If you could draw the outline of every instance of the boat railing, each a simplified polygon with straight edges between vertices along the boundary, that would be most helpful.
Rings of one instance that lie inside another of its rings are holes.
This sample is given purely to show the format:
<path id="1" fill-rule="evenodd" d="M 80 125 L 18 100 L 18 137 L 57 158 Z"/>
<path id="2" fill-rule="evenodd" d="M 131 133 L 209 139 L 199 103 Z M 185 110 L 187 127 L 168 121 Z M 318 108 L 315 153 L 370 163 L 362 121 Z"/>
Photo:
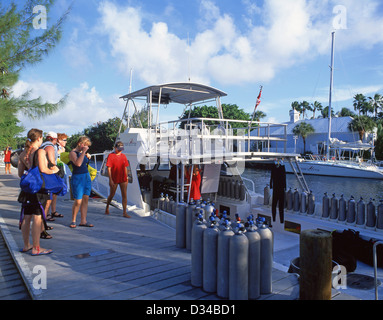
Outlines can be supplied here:
<path id="1" fill-rule="evenodd" d="M 286 153 L 287 135 L 287 125 L 263 122 L 254 122 L 243 120 L 222 119 L 210 118 L 190 118 L 158 123 L 148 129 L 148 139 L 147 152 L 151 154 L 156 154 L 162 157 L 167 155 L 171 158 L 183 159 L 210 157 L 228 157 L 238 158 L 238 156 L 244 157 L 255 153 L 270 154 L 275 152 L 270 150 L 270 142 L 275 142 L 277 151 Z M 276 136 L 271 134 L 273 130 L 282 128 L 283 136 Z"/>

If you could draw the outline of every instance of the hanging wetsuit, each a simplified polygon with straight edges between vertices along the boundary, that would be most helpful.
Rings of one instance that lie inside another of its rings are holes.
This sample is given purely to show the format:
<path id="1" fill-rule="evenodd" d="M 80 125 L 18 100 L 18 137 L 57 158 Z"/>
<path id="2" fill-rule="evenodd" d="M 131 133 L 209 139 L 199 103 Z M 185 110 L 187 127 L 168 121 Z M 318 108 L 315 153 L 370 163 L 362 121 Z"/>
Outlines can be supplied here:
<path id="1" fill-rule="evenodd" d="M 272 211 L 273 222 L 276 218 L 276 207 L 278 203 L 280 222 L 283 223 L 284 221 L 284 203 L 286 184 L 286 175 L 285 166 L 278 161 L 276 164 L 274 164 L 271 171 L 270 186 L 273 190 Z"/>

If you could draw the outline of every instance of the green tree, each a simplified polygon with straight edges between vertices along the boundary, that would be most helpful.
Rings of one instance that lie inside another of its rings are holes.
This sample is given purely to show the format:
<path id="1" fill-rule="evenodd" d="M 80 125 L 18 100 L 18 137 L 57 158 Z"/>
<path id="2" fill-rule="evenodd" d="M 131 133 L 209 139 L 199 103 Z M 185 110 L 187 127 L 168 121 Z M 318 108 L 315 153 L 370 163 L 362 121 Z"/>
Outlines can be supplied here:
<path id="1" fill-rule="evenodd" d="M 344 107 L 336 114 L 340 117 L 344 117 L 349 116 L 354 117 L 355 115 L 355 113 L 354 113 L 349 109 L 345 107 Z"/>
<path id="2" fill-rule="evenodd" d="M 81 133 L 79 133 L 71 137 L 69 144 L 71 148 L 75 147 L 78 139 L 80 135 L 85 135 L 89 137 L 92 143 L 91 147 L 89 149 L 89 153 L 102 153 L 106 150 L 112 150 L 116 141 L 119 130 L 121 123 L 121 118 L 116 117 L 103 122 L 99 122 L 94 125 L 87 128 Z M 123 124 L 121 128 L 122 133 L 127 127 Z"/>
<path id="3" fill-rule="evenodd" d="M 307 136 L 314 133 L 315 131 L 315 130 L 312 125 L 305 122 L 301 122 L 301 123 L 293 128 L 293 134 L 302 137 L 304 145 L 304 154 L 306 151 L 306 140 Z"/>
<path id="4" fill-rule="evenodd" d="M 236 104 L 222 104 L 223 115 L 225 119 L 230 119 L 250 121 L 251 119 L 251 115 L 238 107 Z M 205 106 L 196 106 L 191 110 L 190 114 L 190 118 L 213 118 L 217 119 L 219 117 L 217 108 L 214 106 L 209 106 L 203 105 Z M 231 128 L 243 128 L 245 123 L 240 123 L 230 122 Z M 255 115 L 259 118 L 267 116 L 263 112 L 261 113 L 259 112 Z M 181 118 L 181 120 L 189 118 L 189 112 L 185 112 L 185 114 Z M 208 122 L 207 120 L 206 124 L 213 124 L 213 122 Z M 184 128 L 184 121 L 181 125 L 182 128 Z"/>
<path id="5" fill-rule="evenodd" d="M 377 117 L 379 109 L 380 110 L 382 110 L 383 106 L 383 96 L 377 93 L 373 96 L 375 97 L 369 97 L 369 102 L 368 102 L 370 106 L 371 110 L 373 110 L 376 119 Z"/>
<path id="6" fill-rule="evenodd" d="M 315 102 L 311 104 L 311 109 L 313 113 L 313 119 L 315 119 L 315 116 L 316 110 L 321 111 L 323 107 L 322 106 L 320 102 L 316 101 Z"/>
<path id="7" fill-rule="evenodd" d="M 362 142 L 363 138 L 366 132 L 372 132 L 375 127 L 376 127 L 376 123 L 369 117 L 365 115 L 360 115 L 362 116 L 355 116 L 353 120 L 349 123 L 348 127 L 350 131 L 357 132 L 359 133 L 359 137 Z"/>
<path id="8" fill-rule="evenodd" d="M 375 156 L 378 160 L 382 160 L 383 158 L 383 128 L 382 124 L 378 124 L 377 127 L 377 138 L 375 144 Z"/>
<path id="9" fill-rule="evenodd" d="M 54 5 L 54 0 L 27 0 L 23 8 L 19 8 L 14 1 L 5 6 L 0 3 L 0 108 L 0 128 L 9 128 L 6 130 L 0 130 L 0 144 L 15 140 L 15 136 L 24 130 L 20 125 L 16 115 L 20 112 L 32 118 L 39 118 L 51 114 L 64 105 L 65 97 L 56 103 L 44 103 L 41 98 L 34 99 L 30 99 L 30 92 L 27 92 L 17 98 L 12 96 L 12 88 L 18 80 L 20 73 L 26 66 L 35 64 L 42 61 L 44 56 L 46 55 L 56 46 L 60 39 L 64 20 L 69 10 L 54 24 L 50 28 L 35 30 L 34 23 L 40 13 L 33 13 L 33 8 L 38 5 L 43 6 L 46 10 L 48 15 L 50 8 Z"/>
<path id="10" fill-rule="evenodd" d="M 362 115 L 366 115 L 370 112 L 373 112 L 373 108 L 371 106 L 368 102 L 366 97 L 362 94 L 356 94 L 354 97 L 354 103 L 353 101 L 354 110 L 357 111 L 359 116 Z"/>
<path id="11" fill-rule="evenodd" d="M 311 109 L 310 104 L 306 101 L 302 101 L 300 104 L 300 105 L 302 112 L 302 118 L 304 121 L 306 110 L 310 110 L 311 112 Z"/>

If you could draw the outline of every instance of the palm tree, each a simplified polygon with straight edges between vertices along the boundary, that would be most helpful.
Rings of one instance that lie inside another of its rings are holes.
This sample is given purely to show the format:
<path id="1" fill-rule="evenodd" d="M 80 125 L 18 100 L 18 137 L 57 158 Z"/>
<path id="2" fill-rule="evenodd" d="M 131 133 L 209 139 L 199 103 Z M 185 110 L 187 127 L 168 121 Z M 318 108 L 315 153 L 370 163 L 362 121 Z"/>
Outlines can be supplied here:
<path id="1" fill-rule="evenodd" d="M 353 104 L 355 112 L 357 109 L 359 117 L 362 113 L 362 115 L 367 115 L 368 112 L 373 112 L 372 108 L 371 107 L 367 101 L 366 97 L 362 94 L 356 94 L 354 97 L 354 102 Z"/>
<path id="2" fill-rule="evenodd" d="M 300 105 L 302 112 L 302 117 L 303 121 L 305 117 L 305 111 L 308 110 L 309 110 L 310 106 L 310 104 L 306 101 L 304 101 L 300 103 Z"/>
<path id="3" fill-rule="evenodd" d="M 311 106 L 313 113 L 313 119 L 315 119 L 315 114 L 316 110 L 322 110 L 323 107 L 322 106 L 320 102 L 316 101 L 315 102 L 311 104 Z"/>
<path id="4" fill-rule="evenodd" d="M 340 117 L 345 117 L 349 116 L 354 117 L 355 115 L 351 110 L 345 107 L 344 107 L 336 114 Z"/>
<path id="5" fill-rule="evenodd" d="M 356 131 L 359 133 L 359 137 L 362 142 L 363 138 L 366 132 L 372 132 L 375 127 L 376 127 L 376 123 L 369 117 L 365 115 L 361 115 L 363 116 L 355 116 L 353 120 L 349 123 L 348 128 L 351 131 Z"/>
<path id="6" fill-rule="evenodd" d="M 369 102 L 368 102 L 371 107 L 371 108 L 375 114 L 375 118 L 377 118 L 377 116 L 378 110 L 383 108 L 383 96 L 377 93 L 376 93 L 373 98 L 371 97 L 369 97 Z"/>
<path id="7" fill-rule="evenodd" d="M 307 136 L 314 133 L 315 131 L 315 130 L 312 125 L 305 122 L 303 122 L 293 128 L 293 134 L 296 135 L 301 136 L 303 140 L 304 146 L 304 154 L 306 151 L 306 140 Z"/>

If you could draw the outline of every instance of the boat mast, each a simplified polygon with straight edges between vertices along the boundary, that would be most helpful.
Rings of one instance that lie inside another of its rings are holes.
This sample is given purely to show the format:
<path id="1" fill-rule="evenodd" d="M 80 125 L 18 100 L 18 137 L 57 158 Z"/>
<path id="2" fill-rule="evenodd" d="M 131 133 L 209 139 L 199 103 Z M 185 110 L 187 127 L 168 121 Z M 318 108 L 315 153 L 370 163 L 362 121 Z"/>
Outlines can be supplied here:
<path id="1" fill-rule="evenodd" d="M 328 111 L 329 123 L 328 137 L 327 156 L 327 160 L 329 159 L 330 155 L 330 144 L 331 134 L 332 108 L 332 99 L 333 81 L 334 61 L 334 46 L 335 36 L 335 32 L 332 32 L 332 42 L 331 57 L 330 76 L 330 82 L 329 101 L 329 107 Z"/>

